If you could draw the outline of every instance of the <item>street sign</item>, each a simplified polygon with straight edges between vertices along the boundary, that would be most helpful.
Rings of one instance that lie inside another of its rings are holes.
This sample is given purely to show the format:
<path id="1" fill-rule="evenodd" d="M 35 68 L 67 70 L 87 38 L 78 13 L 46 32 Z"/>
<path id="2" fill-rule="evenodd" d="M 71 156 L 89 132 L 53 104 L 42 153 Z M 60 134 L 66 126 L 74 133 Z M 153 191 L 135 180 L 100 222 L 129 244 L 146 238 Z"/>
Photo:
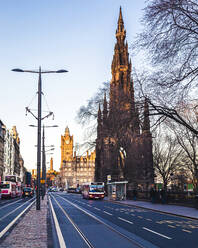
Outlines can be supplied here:
<path id="1" fill-rule="evenodd" d="M 42 179 L 40 180 L 41 184 L 44 184 L 45 182 L 46 181 Z"/>
<path id="2" fill-rule="evenodd" d="M 107 182 L 110 182 L 111 180 L 111 175 L 107 175 Z"/>

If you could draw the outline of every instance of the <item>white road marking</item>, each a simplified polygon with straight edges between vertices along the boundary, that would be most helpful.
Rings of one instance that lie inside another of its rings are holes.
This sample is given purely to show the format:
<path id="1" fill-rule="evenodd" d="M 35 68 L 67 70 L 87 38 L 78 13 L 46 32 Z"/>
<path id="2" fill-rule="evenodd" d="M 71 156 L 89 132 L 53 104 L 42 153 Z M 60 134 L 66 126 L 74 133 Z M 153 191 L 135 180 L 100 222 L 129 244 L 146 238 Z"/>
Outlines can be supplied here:
<path id="1" fill-rule="evenodd" d="M 119 219 L 126 222 L 130 224 L 133 224 L 133 222 L 127 220 L 120 217 L 117 218 Z"/>
<path id="2" fill-rule="evenodd" d="M 191 231 L 184 229 L 181 230 L 188 233 L 193 233 Z"/>
<path id="3" fill-rule="evenodd" d="M 140 216 L 136 216 L 141 219 L 144 217 Z"/>
<path id="4" fill-rule="evenodd" d="M 66 199 L 61 196 L 59 196 L 60 198 L 67 202 L 75 207 L 89 216 L 93 218 L 99 222 L 106 226 L 110 229 L 126 238 L 134 243 L 134 242 L 137 243 L 133 240 L 132 240 L 127 236 L 115 229 L 114 228 L 103 221 L 90 213 L 86 211 L 82 208 Z"/>
<path id="5" fill-rule="evenodd" d="M 175 226 L 169 225 L 168 226 L 172 228 L 177 228 Z"/>
<path id="6" fill-rule="evenodd" d="M 198 228 L 198 227 L 191 225 L 189 225 L 189 228 L 195 229 L 193 228 Z"/>
<path id="7" fill-rule="evenodd" d="M 31 203 L 29 203 L 31 204 L 27 206 L 19 215 L 6 226 L 0 233 L 0 239 L 10 228 L 10 226 L 11 228 L 14 224 L 28 208 L 30 208 L 35 201 L 35 200 Z"/>
<path id="8" fill-rule="evenodd" d="M 51 201 L 50 196 L 49 198 L 50 206 L 51 208 L 54 221 L 57 233 L 60 246 L 60 248 L 66 248 L 66 245 L 61 231 L 56 215 L 52 204 Z"/>
<path id="9" fill-rule="evenodd" d="M 94 209 L 99 210 L 101 210 L 99 208 L 95 207 L 94 208 Z"/>
<path id="10" fill-rule="evenodd" d="M 148 218 L 145 220 L 151 221 L 152 221 L 152 220 Z"/>
<path id="11" fill-rule="evenodd" d="M 159 233 L 147 228 L 143 227 L 143 229 L 158 235 L 160 236 L 168 239 L 173 239 L 169 237 Z"/>
<path id="12" fill-rule="evenodd" d="M 104 211 L 103 212 L 105 213 L 112 216 L 112 214 L 108 212 Z"/>

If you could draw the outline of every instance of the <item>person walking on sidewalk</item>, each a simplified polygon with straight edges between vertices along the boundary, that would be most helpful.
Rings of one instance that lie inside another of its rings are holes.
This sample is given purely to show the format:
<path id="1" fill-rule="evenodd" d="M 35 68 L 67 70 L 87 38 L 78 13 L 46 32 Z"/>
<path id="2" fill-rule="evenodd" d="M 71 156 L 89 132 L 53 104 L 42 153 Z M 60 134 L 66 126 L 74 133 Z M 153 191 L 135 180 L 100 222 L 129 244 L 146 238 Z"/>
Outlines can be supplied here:
<path id="1" fill-rule="evenodd" d="M 152 187 L 150 190 L 150 194 L 151 202 L 154 203 L 155 203 L 156 192 L 154 188 Z"/>
<path id="2" fill-rule="evenodd" d="M 133 200 L 135 200 L 136 202 L 137 198 L 137 190 L 135 189 L 133 189 Z"/>
<path id="3" fill-rule="evenodd" d="M 160 192 L 161 203 L 164 204 L 166 203 L 166 193 L 164 189 L 163 188 Z"/>

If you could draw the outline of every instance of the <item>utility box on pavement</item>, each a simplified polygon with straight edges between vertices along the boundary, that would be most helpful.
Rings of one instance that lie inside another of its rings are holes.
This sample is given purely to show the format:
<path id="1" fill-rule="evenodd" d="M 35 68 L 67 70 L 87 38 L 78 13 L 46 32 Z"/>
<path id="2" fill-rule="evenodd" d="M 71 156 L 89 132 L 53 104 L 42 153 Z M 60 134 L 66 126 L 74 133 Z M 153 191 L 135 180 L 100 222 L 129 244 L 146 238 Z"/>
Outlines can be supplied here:
<path id="1" fill-rule="evenodd" d="M 113 182 L 107 183 L 108 199 L 111 200 L 126 200 L 126 183 L 127 185 L 128 181 L 120 181 L 118 182 Z"/>

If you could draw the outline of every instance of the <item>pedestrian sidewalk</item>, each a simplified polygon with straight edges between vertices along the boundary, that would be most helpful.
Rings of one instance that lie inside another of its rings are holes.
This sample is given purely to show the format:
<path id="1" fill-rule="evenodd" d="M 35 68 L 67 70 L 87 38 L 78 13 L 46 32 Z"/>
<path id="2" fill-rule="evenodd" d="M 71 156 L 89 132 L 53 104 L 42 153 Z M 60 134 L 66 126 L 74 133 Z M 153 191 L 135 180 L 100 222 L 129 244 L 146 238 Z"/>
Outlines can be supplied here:
<path id="1" fill-rule="evenodd" d="M 41 208 L 40 210 L 36 210 L 36 204 L 33 204 L 33 205 L 28 212 L 19 222 L 12 230 L 11 232 L 0 245 L 1 248 L 47 248 L 47 196 L 45 196 L 44 200 L 41 200 Z"/>
<path id="2" fill-rule="evenodd" d="M 186 217 L 198 219 L 198 209 L 187 207 L 175 205 L 162 204 L 154 203 L 143 201 L 126 200 L 124 201 L 116 201 L 116 202 L 127 205 L 135 206 L 148 209 L 171 214 Z"/>

